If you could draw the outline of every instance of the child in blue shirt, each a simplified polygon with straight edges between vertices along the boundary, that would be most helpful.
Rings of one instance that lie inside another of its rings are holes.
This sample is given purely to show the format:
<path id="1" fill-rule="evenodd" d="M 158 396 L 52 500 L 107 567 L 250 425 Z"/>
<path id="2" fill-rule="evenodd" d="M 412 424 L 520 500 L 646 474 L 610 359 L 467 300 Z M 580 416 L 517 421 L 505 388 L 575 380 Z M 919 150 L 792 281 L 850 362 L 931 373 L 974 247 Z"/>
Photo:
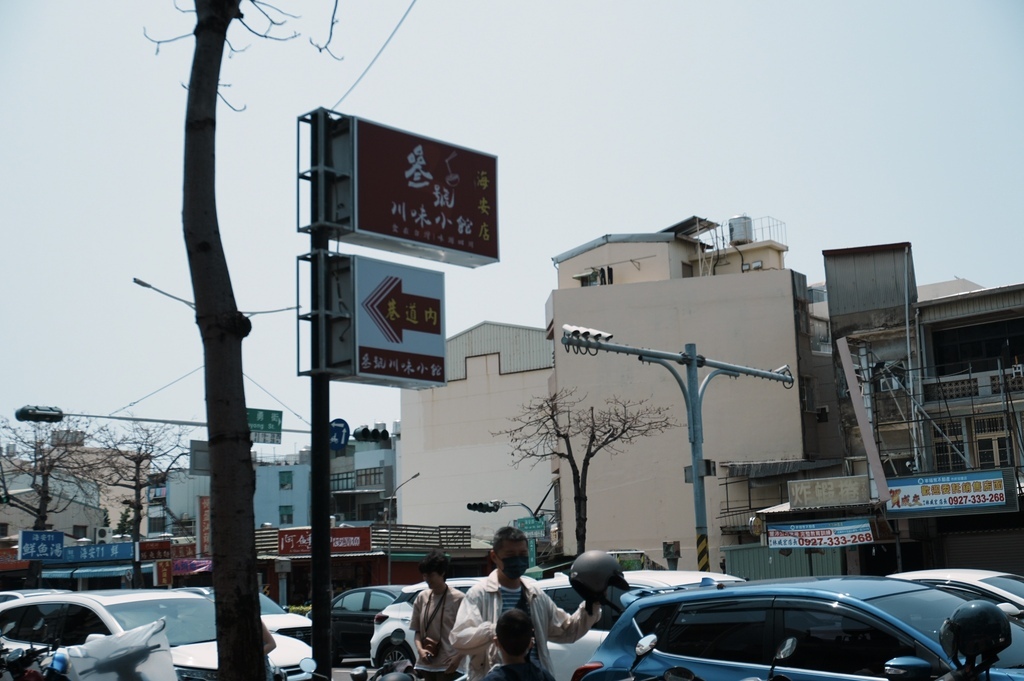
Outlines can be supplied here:
<path id="1" fill-rule="evenodd" d="M 500 615 L 495 626 L 495 641 L 501 653 L 503 664 L 495 667 L 484 677 L 483 681 L 555 681 L 554 677 L 547 671 L 532 662 L 529 655 L 533 642 L 534 630 L 530 617 L 523 609 L 513 608 Z"/>

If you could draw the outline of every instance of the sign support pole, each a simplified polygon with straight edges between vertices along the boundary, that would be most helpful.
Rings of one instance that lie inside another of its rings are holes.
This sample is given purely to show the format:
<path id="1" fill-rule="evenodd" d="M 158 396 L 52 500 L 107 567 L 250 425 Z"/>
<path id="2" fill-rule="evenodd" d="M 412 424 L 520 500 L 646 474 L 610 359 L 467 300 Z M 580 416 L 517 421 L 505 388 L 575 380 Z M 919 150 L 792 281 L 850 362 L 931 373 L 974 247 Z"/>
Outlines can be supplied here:
<path id="1" fill-rule="evenodd" d="M 333 594 L 331 574 L 330 502 L 330 376 L 325 369 L 328 363 L 326 340 L 328 332 L 327 259 L 330 244 L 328 230 L 317 226 L 322 220 L 323 202 L 314 200 L 312 205 L 311 236 L 311 300 L 313 312 L 311 322 L 311 454 L 310 506 L 311 550 L 311 612 L 314 625 L 312 632 L 313 656 L 318 669 L 331 670 L 333 662 L 331 647 L 331 599 Z M 312 128 L 312 165 L 316 167 L 327 163 L 328 125 L 326 110 L 320 109 L 313 115 L 320 119 Z M 317 196 L 327 188 L 318 186 L 317 174 L 313 173 L 313 195 Z"/>
<path id="2" fill-rule="evenodd" d="M 685 404 L 691 453 L 694 490 L 694 510 L 698 571 L 710 571 L 704 477 L 708 474 L 703 457 L 703 442 L 702 405 L 703 395 L 710 380 L 719 375 L 737 377 L 742 374 L 784 383 L 787 388 L 792 387 L 794 380 L 788 365 L 771 372 L 709 359 L 697 354 L 695 343 L 685 344 L 685 353 L 673 353 L 610 343 L 600 337 L 611 338 L 610 334 L 566 325 L 561 344 L 576 349 L 611 352 L 637 356 L 642 362 L 659 364 L 670 371 L 681 389 Z M 699 382 L 698 370 L 701 366 L 715 369 Z M 685 364 L 686 374 L 685 380 L 672 364 Z"/>

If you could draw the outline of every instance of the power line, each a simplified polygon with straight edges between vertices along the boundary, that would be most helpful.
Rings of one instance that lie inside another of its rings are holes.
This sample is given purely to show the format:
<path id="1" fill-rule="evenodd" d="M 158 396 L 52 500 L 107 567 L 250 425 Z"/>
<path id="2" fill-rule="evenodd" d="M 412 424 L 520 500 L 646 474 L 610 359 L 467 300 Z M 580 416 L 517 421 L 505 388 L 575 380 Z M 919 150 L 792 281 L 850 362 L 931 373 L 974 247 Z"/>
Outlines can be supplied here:
<path id="1" fill-rule="evenodd" d="M 385 42 L 377 53 L 357 79 L 352 85 L 332 107 L 332 109 L 336 109 L 340 105 L 362 80 L 375 63 L 396 33 L 415 4 L 417 0 L 413 0 Z"/>

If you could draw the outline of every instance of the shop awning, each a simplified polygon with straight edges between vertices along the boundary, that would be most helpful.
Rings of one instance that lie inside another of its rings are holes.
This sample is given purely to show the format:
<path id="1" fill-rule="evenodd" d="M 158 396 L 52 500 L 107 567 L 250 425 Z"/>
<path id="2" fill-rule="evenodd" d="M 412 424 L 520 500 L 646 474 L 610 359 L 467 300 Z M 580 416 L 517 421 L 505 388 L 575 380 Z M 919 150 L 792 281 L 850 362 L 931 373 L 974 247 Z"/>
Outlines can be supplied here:
<path id="1" fill-rule="evenodd" d="M 133 567 L 129 564 L 81 567 L 75 568 L 72 577 L 77 578 L 104 577 L 117 577 L 131 575 Z M 152 574 L 153 566 L 152 562 L 140 565 L 143 572 Z"/>
<path id="2" fill-rule="evenodd" d="M 72 567 L 71 569 L 43 569 L 41 575 L 43 578 L 60 579 L 71 578 L 74 571 Z"/>

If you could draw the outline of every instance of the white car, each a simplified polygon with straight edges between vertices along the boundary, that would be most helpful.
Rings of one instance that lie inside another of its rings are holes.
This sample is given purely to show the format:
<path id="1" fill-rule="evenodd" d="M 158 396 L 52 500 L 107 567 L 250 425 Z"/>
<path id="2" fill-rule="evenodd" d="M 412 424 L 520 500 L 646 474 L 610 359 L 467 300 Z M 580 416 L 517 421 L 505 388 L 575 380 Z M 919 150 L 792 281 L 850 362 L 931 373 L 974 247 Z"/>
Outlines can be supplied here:
<path id="1" fill-rule="evenodd" d="M 259 597 L 261 619 L 267 627 L 270 632 L 299 639 L 308 645 L 312 644 L 312 623 L 309 618 L 287 611 L 267 596 L 261 593 Z M 214 592 L 212 587 L 180 587 L 176 590 L 194 592 L 214 600 Z"/>
<path id="2" fill-rule="evenodd" d="M 950 568 L 952 569 L 932 569 L 891 574 L 889 577 L 927 584 L 969 599 L 983 599 L 998 604 L 1007 603 L 1024 613 L 1024 577 L 1009 573 L 987 570 Z"/>
<path id="3" fill-rule="evenodd" d="M 417 594 L 427 587 L 426 581 L 403 588 L 401 593 L 395 601 L 374 616 L 374 629 L 370 642 L 370 656 L 373 665 L 378 668 L 387 662 L 404 659 L 415 662 L 416 656 L 413 641 L 413 635 L 409 627 L 411 620 L 413 602 Z M 465 592 L 483 578 L 476 577 L 472 578 L 450 578 L 446 580 L 448 585 Z M 391 640 L 392 631 L 399 629 L 404 631 L 403 641 L 397 643 Z"/>
<path id="4" fill-rule="evenodd" d="M 43 589 L 21 589 L 0 591 L 0 603 L 15 599 L 20 599 L 38 595 L 48 595 L 58 593 L 69 593 L 69 590 L 61 589 Z"/>
<path id="5" fill-rule="evenodd" d="M 371 643 L 371 656 L 373 664 L 378 667 L 384 663 L 396 659 L 416 660 L 411 633 L 408 627 L 411 616 L 413 598 L 426 586 L 425 582 L 406 587 L 396 601 L 378 614 Z M 549 642 L 548 646 L 554 668 L 550 670 L 556 679 L 569 679 L 577 668 L 589 660 L 619 615 L 614 609 L 604 605 L 601 620 L 581 639 L 571 644 Z M 631 588 L 652 591 L 698 586 L 703 579 L 712 583 L 745 581 L 741 578 L 723 574 L 694 571 L 667 571 L 644 570 L 623 572 Z M 571 587 L 567 575 L 561 574 L 550 579 L 538 580 L 537 585 L 547 593 L 558 606 L 570 613 L 576 610 L 583 598 Z M 471 578 L 451 578 L 446 581 L 450 585 L 465 592 L 483 577 Z M 608 600 L 619 606 L 624 592 L 612 586 Z M 405 640 L 397 644 L 391 640 L 391 634 L 397 627 L 405 631 Z"/>
<path id="6" fill-rule="evenodd" d="M 214 604 L 212 600 L 194 593 L 162 589 L 87 591 L 35 596 L 0 603 L 0 644 L 7 648 L 22 648 L 43 645 L 59 640 L 62 646 L 83 645 L 89 636 L 119 634 L 164 617 L 172 658 L 179 681 L 216 681 L 218 664 Z M 313 676 L 300 668 L 300 660 L 313 657 L 308 644 L 290 637 L 275 634 L 276 648 L 269 656 L 272 663 L 283 670 L 289 681 L 308 681 Z"/>

